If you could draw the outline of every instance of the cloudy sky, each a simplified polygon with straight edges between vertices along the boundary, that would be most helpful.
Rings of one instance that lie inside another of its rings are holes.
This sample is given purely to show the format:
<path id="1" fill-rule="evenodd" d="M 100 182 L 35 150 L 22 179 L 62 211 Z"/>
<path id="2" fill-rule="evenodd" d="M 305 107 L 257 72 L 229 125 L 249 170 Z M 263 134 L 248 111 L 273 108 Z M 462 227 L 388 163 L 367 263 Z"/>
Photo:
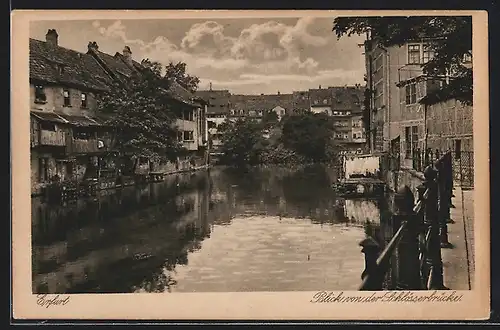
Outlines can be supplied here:
<path id="1" fill-rule="evenodd" d="M 319 17 L 304 17 L 300 18 L 287 18 L 191 19 L 107 20 L 66 21 L 44 21 L 32 22 L 30 28 L 30 37 L 44 41 L 47 29 L 52 28 L 58 30 L 60 46 L 85 52 L 89 41 L 97 41 L 100 50 L 112 54 L 123 49 L 126 44 L 131 48 L 134 59 L 138 61 L 147 58 L 164 63 L 182 61 L 187 63 L 189 73 L 198 76 L 201 81 L 199 89 L 207 89 L 211 81 L 214 89 L 229 89 L 232 93 L 249 94 L 272 93 L 289 93 L 295 90 L 332 86 L 350 85 L 363 82 L 364 64 L 362 49 L 357 45 L 363 42 L 363 37 L 344 37 L 338 41 L 332 30 L 333 18 Z"/>

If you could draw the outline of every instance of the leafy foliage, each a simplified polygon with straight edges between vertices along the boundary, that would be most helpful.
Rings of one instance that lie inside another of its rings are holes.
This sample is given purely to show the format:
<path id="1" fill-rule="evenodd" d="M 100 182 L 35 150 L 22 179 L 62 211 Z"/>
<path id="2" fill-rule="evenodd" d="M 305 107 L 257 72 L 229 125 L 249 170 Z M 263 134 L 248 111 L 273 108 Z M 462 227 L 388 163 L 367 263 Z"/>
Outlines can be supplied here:
<path id="1" fill-rule="evenodd" d="M 255 120 L 240 118 L 234 122 L 228 121 L 224 122 L 219 128 L 219 130 L 222 134 L 222 146 L 221 150 L 223 154 L 222 160 L 223 162 L 233 164 L 237 166 L 254 165 L 261 163 L 261 156 L 267 145 L 267 141 L 263 136 L 263 126 Z"/>
<path id="2" fill-rule="evenodd" d="M 455 98 L 466 104 L 472 104 L 472 68 L 463 65 L 464 56 L 472 56 L 472 18 L 468 16 L 413 16 L 409 17 L 339 17 L 334 20 L 333 30 L 339 38 L 356 34 L 360 35 L 367 33 L 371 39 L 375 40 L 385 47 L 396 45 L 402 45 L 410 41 L 426 39 L 432 40 L 430 47 L 435 53 L 434 58 L 422 66 L 424 73 L 432 77 L 437 77 L 448 73 L 454 78 L 443 88 L 427 101 L 436 101 L 448 98 Z"/>
<path id="3" fill-rule="evenodd" d="M 106 124 L 114 129 L 114 142 L 115 150 L 130 156 L 153 158 L 166 157 L 173 158 L 184 149 L 177 140 L 177 131 L 174 125 L 178 111 L 168 92 L 169 75 L 161 76 L 162 68 L 161 64 L 147 60 L 142 60 L 145 69 L 139 74 L 135 74 L 125 84 L 117 83 L 112 86 L 109 92 L 101 96 L 98 102 L 98 110 L 106 119 Z"/>
<path id="4" fill-rule="evenodd" d="M 300 155 L 313 162 L 329 162 L 335 158 L 334 133 L 332 118 L 324 114 L 307 113 L 307 114 L 295 116 L 288 116 L 283 119 L 282 142 L 285 147 L 295 151 Z"/>
<path id="5" fill-rule="evenodd" d="M 200 82 L 198 77 L 187 74 L 186 67 L 186 63 L 181 62 L 175 63 L 170 62 L 166 67 L 165 77 L 167 77 L 175 80 L 182 86 L 192 92 L 196 92 L 199 82 Z"/>

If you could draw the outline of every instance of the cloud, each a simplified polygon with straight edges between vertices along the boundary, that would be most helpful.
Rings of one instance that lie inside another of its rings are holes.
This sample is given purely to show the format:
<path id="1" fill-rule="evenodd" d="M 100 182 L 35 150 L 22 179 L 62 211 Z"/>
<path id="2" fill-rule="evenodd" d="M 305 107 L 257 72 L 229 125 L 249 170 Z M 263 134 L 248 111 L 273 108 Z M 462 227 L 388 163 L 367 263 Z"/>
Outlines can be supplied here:
<path id="1" fill-rule="evenodd" d="M 210 54 L 219 57 L 226 56 L 229 54 L 231 47 L 235 42 L 235 38 L 229 37 L 224 35 L 224 27 L 219 23 L 212 21 L 205 21 L 207 22 L 194 24 L 186 34 L 181 43 L 181 48 L 189 52 Z"/>
<path id="2" fill-rule="evenodd" d="M 300 18 L 294 26 L 271 21 L 260 24 L 253 24 L 249 28 L 243 29 L 238 37 L 232 37 L 225 35 L 223 26 L 215 21 L 210 21 L 194 24 L 186 33 L 179 46 L 162 36 L 157 37 L 151 42 L 128 38 L 126 28 L 120 20 L 114 22 L 106 27 L 102 26 L 98 20 L 91 23 L 104 37 L 121 39 L 127 45 L 137 45 L 143 54 L 150 58 L 157 60 L 184 60 L 196 68 L 208 67 L 231 70 L 247 66 L 251 68 L 263 71 L 276 70 L 309 70 L 314 69 L 319 65 L 312 57 L 301 58 L 301 48 L 308 46 L 316 47 L 326 45 L 326 38 L 312 35 L 307 31 L 308 26 L 314 22 L 314 18 Z"/>
<path id="3" fill-rule="evenodd" d="M 199 76 L 202 82 L 201 89 L 210 79 L 214 86 L 256 89 L 261 88 L 273 88 L 271 84 L 279 84 L 285 86 L 309 86 L 313 84 L 331 85 L 356 83 L 362 79 L 364 67 L 351 66 L 353 50 L 357 52 L 357 45 L 348 49 L 343 46 L 346 41 L 339 43 L 328 28 L 328 23 L 312 17 L 304 17 L 297 20 L 294 25 L 286 24 L 272 20 L 263 23 L 253 24 L 239 31 L 234 31 L 229 35 L 222 24 L 211 20 L 194 24 L 186 32 L 177 45 L 164 36 L 157 36 L 150 41 L 128 38 L 126 26 L 119 20 L 105 27 L 97 20 L 91 24 L 102 36 L 116 39 L 136 50 L 137 59 L 146 58 L 164 63 L 181 61 L 186 63 L 190 73 Z M 325 70 L 324 63 L 329 63 L 329 68 L 342 66 L 350 70 Z M 312 33 L 312 28 L 321 31 Z"/>

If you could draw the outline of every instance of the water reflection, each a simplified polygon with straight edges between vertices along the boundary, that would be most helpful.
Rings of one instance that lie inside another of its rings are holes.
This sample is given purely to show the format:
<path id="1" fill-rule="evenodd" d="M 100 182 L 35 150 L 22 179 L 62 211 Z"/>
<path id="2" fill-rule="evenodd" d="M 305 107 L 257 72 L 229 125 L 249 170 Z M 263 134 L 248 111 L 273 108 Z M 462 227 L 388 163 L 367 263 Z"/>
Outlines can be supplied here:
<path id="1" fill-rule="evenodd" d="M 356 289 L 363 266 L 363 257 L 357 244 L 365 235 L 364 222 L 369 219 L 382 242 L 384 234 L 380 229 L 380 210 L 385 207 L 377 201 L 345 200 L 337 198 L 330 187 L 335 177 L 335 170 L 319 166 L 299 169 L 271 168 L 252 168 L 244 173 L 230 169 L 218 168 L 209 171 L 169 176 L 165 182 L 102 192 L 95 199 L 80 199 L 76 203 L 57 206 L 47 205 L 37 198 L 32 199 L 33 291 L 37 293 L 73 293 L 94 292 L 105 293 L 187 291 L 221 291 L 302 290 L 333 289 Z"/>

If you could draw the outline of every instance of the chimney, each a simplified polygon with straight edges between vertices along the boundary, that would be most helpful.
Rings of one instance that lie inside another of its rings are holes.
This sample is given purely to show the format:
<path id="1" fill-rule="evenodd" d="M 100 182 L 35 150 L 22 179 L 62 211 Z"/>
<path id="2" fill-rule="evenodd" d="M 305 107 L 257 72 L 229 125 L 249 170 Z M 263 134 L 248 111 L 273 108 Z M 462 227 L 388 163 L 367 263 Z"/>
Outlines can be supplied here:
<path id="1" fill-rule="evenodd" d="M 280 95 L 280 91 L 279 92 L 278 90 L 277 95 Z"/>
<path id="2" fill-rule="evenodd" d="M 122 52 L 124 57 L 126 61 L 129 65 L 132 65 L 132 53 L 129 46 L 125 46 Z"/>
<path id="3" fill-rule="evenodd" d="M 55 29 L 49 29 L 46 35 L 46 42 L 54 46 L 58 46 L 58 35 Z"/>
<path id="4" fill-rule="evenodd" d="M 210 91 L 212 91 L 212 81 L 211 83 L 210 81 L 209 86 Z"/>
<path id="5" fill-rule="evenodd" d="M 94 41 L 88 43 L 88 49 L 89 53 L 91 51 L 98 51 L 98 47 L 99 48 L 96 42 Z"/>
<path id="6" fill-rule="evenodd" d="M 319 85 L 319 89 L 323 88 L 321 86 L 321 85 Z"/>

